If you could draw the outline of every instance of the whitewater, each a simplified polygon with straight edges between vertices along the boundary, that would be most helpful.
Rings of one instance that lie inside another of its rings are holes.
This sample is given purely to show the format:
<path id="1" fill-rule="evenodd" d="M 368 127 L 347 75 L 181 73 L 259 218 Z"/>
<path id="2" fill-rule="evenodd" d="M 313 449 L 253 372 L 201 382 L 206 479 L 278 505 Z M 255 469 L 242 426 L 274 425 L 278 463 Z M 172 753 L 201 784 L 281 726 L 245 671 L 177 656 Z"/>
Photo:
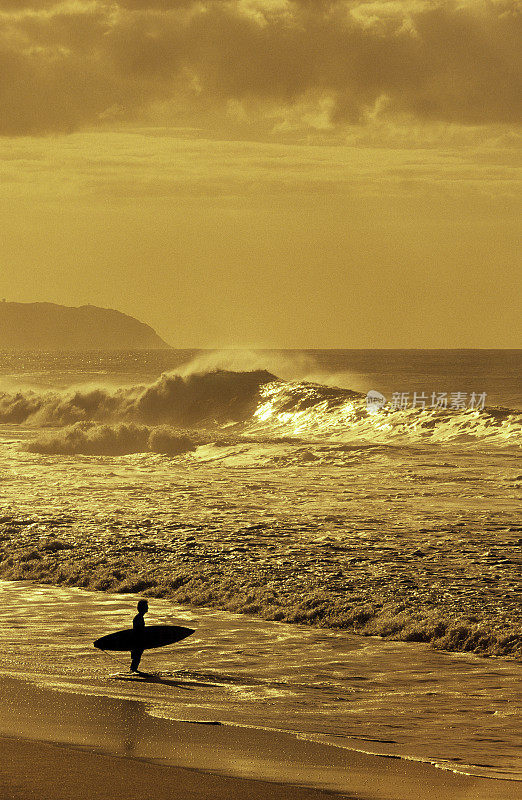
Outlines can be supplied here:
<path id="1" fill-rule="evenodd" d="M 3 611 L 3 671 L 16 677 L 21 665 L 45 685 L 78 686 L 82 691 L 105 692 L 104 669 L 87 650 L 87 637 L 124 622 L 138 596 L 146 595 L 159 622 L 174 613 L 178 622 L 205 629 L 205 637 L 184 646 L 182 666 L 159 660 L 159 668 L 207 685 L 193 714 L 219 715 L 219 721 L 285 730 L 340 746 L 426 760 L 474 774 L 520 779 L 522 772 L 516 741 L 522 627 L 520 574 L 522 531 L 518 515 L 521 440 L 520 351 L 361 351 L 240 353 L 152 352 L 138 353 L 4 353 L 0 359 L 0 570 Z M 386 407 L 369 414 L 365 394 L 372 389 L 386 395 L 487 394 L 485 408 Z M 45 669 L 33 636 L 42 619 L 52 621 L 55 650 L 67 655 L 61 672 Z M 177 719 L 182 711 L 170 702 L 151 703 L 150 713 Z M 66 604 L 83 623 L 80 631 L 55 604 Z M 234 655 L 216 639 L 223 634 Z M 28 581 L 49 585 L 33 590 Z"/>

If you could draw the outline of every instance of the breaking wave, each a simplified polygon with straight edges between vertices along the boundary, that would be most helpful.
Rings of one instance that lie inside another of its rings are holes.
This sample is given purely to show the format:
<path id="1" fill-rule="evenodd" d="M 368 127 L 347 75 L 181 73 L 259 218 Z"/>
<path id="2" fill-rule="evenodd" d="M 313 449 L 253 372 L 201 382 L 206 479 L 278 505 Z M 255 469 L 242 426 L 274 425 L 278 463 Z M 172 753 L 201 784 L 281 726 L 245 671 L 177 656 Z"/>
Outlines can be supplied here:
<path id="1" fill-rule="evenodd" d="M 266 371 L 236 372 L 216 370 L 211 372 L 192 374 L 185 377 L 178 374 L 166 374 L 149 386 L 138 386 L 113 390 L 102 388 L 74 391 L 37 393 L 33 391 L 0 394 L 0 423 L 26 424 L 35 427 L 58 427 L 84 421 L 107 422 L 135 421 L 154 425 L 163 424 L 190 427 L 243 421 L 251 417 L 258 406 L 261 386 L 277 379 Z"/>
<path id="2" fill-rule="evenodd" d="M 302 381 L 283 381 L 266 370 L 238 371 L 215 369 L 206 372 L 165 374 L 152 384 L 115 389 L 97 388 L 39 393 L 35 391 L 0 394 L 0 423 L 21 424 L 35 428 L 53 427 L 63 429 L 45 438 L 40 437 L 29 446 L 34 453 L 73 453 L 118 455 L 134 452 L 157 452 L 175 455 L 194 448 L 177 444 L 182 431 L 207 430 L 218 441 L 232 432 L 244 442 L 317 441 L 335 446 L 358 443 L 412 445 L 424 443 L 478 443 L 499 446 L 521 443 L 522 413 L 505 408 L 467 409 L 462 410 L 417 408 L 395 410 L 385 407 L 373 414 L 368 412 L 364 395 L 349 389 Z"/>
<path id="3" fill-rule="evenodd" d="M 255 412 L 250 431 L 269 432 L 274 435 L 327 440 L 333 443 L 371 442 L 376 444 L 463 443 L 479 442 L 497 445 L 522 443 L 522 414 L 511 409 L 497 408 L 455 410 L 451 409 L 412 408 L 394 410 L 385 406 L 377 413 L 368 413 L 364 396 L 352 391 L 302 383 L 277 383 L 266 384 L 261 390 L 261 401 Z"/>
<path id="4" fill-rule="evenodd" d="M 72 454 L 117 456 L 145 452 L 150 452 L 173 456 L 194 450 L 197 446 L 188 436 L 181 436 L 175 431 L 166 426 L 161 426 L 152 428 L 131 423 L 112 426 L 86 422 L 80 422 L 47 436 L 42 436 L 31 442 L 27 448 L 29 452 L 45 454 L 74 455 Z"/>

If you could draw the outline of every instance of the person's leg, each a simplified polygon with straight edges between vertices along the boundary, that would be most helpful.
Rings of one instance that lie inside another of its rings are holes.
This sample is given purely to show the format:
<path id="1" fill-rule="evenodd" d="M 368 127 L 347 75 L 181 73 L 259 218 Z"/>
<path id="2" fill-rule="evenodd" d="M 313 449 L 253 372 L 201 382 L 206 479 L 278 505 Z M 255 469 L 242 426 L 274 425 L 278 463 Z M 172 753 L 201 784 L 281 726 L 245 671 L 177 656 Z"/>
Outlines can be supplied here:
<path id="1" fill-rule="evenodd" d="M 131 666 L 130 668 L 131 672 L 137 672 L 141 657 L 143 653 L 143 649 L 132 649 L 131 652 Z"/>

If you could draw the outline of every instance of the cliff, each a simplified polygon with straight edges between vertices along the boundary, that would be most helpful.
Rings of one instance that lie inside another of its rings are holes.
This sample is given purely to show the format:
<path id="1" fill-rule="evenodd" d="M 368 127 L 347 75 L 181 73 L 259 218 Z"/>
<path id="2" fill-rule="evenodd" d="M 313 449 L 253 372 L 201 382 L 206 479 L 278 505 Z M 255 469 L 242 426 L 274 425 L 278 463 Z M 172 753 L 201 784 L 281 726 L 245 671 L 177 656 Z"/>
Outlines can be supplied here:
<path id="1" fill-rule="evenodd" d="M 70 307 L 47 303 L 17 303 L 0 301 L 0 350 L 119 350 L 170 349 L 169 345 L 160 338 L 151 327 L 132 317 L 112 309 L 106 309 L 90 305 Z"/>

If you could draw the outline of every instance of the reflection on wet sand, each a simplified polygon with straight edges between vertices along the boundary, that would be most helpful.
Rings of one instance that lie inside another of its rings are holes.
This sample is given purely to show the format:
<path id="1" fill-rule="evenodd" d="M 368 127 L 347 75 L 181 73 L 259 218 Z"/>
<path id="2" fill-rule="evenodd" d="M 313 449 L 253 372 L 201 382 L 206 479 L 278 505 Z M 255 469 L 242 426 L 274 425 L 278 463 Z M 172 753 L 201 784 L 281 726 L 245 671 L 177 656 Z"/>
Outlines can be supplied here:
<path id="1" fill-rule="evenodd" d="M 150 674 L 143 679 L 119 680 L 114 673 L 114 662 L 92 646 L 99 633 L 124 627 L 135 606 L 136 597 L 88 592 L 69 588 L 0 582 L 0 669 L 4 675 L 18 676 L 41 686 L 74 693 L 75 701 L 95 704 L 86 711 L 96 719 L 96 696 L 140 702 L 140 712 L 119 711 L 118 745 L 126 741 L 141 752 L 150 733 L 152 718 L 204 723 L 222 723 L 294 731 L 297 735 L 347 748 L 431 760 L 446 768 L 493 776 L 521 776 L 522 770 L 518 749 L 520 701 L 520 666 L 511 662 L 435 652 L 422 645 L 391 642 L 302 626 L 285 625 L 207 609 L 190 610 L 163 600 L 151 600 L 151 621 L 196 627 L 195 635 L 174 646 L 143 654 L 144 667 Z M 87 712 L 78 709 L 79 719 Z"/>

